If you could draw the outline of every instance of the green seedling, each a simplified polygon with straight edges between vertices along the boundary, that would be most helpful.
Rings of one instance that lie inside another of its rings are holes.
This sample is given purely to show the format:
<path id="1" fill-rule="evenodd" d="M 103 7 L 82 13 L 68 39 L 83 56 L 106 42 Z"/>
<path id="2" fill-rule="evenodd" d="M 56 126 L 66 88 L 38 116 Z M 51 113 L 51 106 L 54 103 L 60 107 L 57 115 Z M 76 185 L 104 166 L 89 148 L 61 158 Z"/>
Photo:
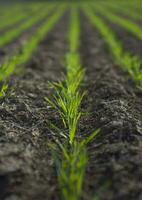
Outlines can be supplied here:
<path id="1" fill-rule="evenodd" d="M 0 98 L 4 97 L 6 92 L 8 89 L 8 85 L 7 84 L 3 84 L 0 90 Z"/>
<path id="2" fill-rule="evenodd" d="M 58 179 L 59 189 L 60 187 L 61 200 L 79 200 L 81 196 L 84 177 L 87 163 L 88 159 L 87 150 L 87 145 L 96 137 L 100 130 L 95 131 L 88 137 L 80 141 L 77 140 L 77 130 L 78 126 L 82 113 L 80 106 L 84 96 L 86 92 L 80 92 L 80 87 L 82 82 L 84 78 L 84 71 L 81 66 L 80 57 L 78 51 L 80 44 L 80 25 L 79 20 L 78 11 L 76 7 L 71 7 L 71 18 L 70 27 L 68 35 L 69 47 L 69 53 L 66 54 L 65 58 L 66 74 L 64 82 L 54 83 L 50 83 L 50 87 L 52 88 L 54 92 L 52 98 L 45 98 L 49 105 L 58 112 L 59 116 L 62 121 L 65 128 L 66 133 L 53 125 L 52 124 L 51 130 L 53 137 L 54 143 L 49 145 L 52 151 L 53 158 L 56 165 Z"/>
<path id="3" fill-rule="evenodd" d="M 69 89 L 60 83 L 59 86 L 59 88 L 57 85 L 53 85 L 53 86 L 55 93 L 53 96 L 53 97 L 52 101 L 47 98 L 46 99 L 51 106 L 58 111 L 59 114 L 62 120 L 65 127 L 66 128 L 68 128 L 69 132 L 69 140 L 71 144 L 73 143 L 75 136 L 77 128 L 78 121 L 79 121 L 81 116 L 81 112 L 79 110 L 80 105 L 83 98 L 84 94 L 85 93 L 81 94 L 79 92 L 75 92 L 74 94 L 70 92 L 72 90 L 70 89 Z"/>
<path id="4" fill-rule="evenodd" d="M 9 77 L 13 72 L 14 74 L 14 71 L 19 59 L 18 57 L 14 57 L 10 60 L 9 60 L 0 66 L 0 82 L 6 80 L 8 77 L 9 79 Z"/>
<path id="5" fill-rule="evenodd" d="M 87 149 L 87 145 L 94 140 L 99 133 L 100 131 L 99 129 L 95 131 L 91 134 L 91 135 L 81 141 L 76 141 L 71 145 L 68 143 L 61 144 L 63 143 L 59 140 L 61 140 L 61 136 L 60 134 L 56 137 L 55 142 L 54 144 L 49 143 L 49 147 L 50 147 L 52 151 L 52 155 L 56 166 L 58 177 L 59 186 L 61 190 L 61 199 L 64 200 L 68 199 L 69 200 L 76 200 L 80 199 L 82 190 L 83 180 L 85 175 L 85 171 L 88 160 Z"/>

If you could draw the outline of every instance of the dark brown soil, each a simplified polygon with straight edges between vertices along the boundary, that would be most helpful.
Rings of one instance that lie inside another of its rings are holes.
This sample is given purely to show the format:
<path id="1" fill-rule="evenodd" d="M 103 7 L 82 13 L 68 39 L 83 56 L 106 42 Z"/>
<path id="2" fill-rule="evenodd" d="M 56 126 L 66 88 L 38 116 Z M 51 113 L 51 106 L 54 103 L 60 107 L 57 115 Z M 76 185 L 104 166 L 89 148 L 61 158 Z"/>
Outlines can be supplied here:
<path id="1" fill-rule="evenodd" d="M 32 17 L 36 14 L 39 14 L 37 13 L 41 11 L 39 10 L 40 11 L 34 10 L 33 10 L 29 8 L 25 9 L 27 8 L 23 8 L 22 10 L 18 10 L 16 13 L 16 15 L 22 14 L 20 13 L 26 14 L 24 18 L 13 24 L 10 24 L 5 27 L 2 29 L 0 29 L 0 35 L 1 35 L 12 29 L 16 28 L 17 27 L 23 23 L 27 22 Z M 5 19 L 0 18 L 0 20 L 4 20 Z M 11 15 L 8 17 L 12 17 Z"/>
<path id="2" fill-rule="evenodd" d="M 113 23 L 108 20 L 105 19 L 105 21 L 111 29 L 112 30 L 113 30 L 116 35 L 117 38 L 122 42 L 124 49 L 124 50 L 129 52 L 133 55 L 138 55 L 142 60 L 142 47 L 141 43 L 142 44 L 141 40 L 134 35 L 129 31 L 125 29 L 119 25 Z"/>
<path id="3" fill-rule="evenodd" d="M 0 63 L 4 63 L 2 62 L 8 59 L 14 55 L 20 52 L 23 44 L 26 43 L 27 40 L 31 38 L 31 37 L 42 24 L 46 22 L 44 21 L 49 19 L 48 18 L 51 16 L 52 12 L 49 12 L 45 18 L 36 23 L 31 27 L 21 33 L 18 37 L 18 38 L 13 39 L 13 40 L 6 45 L 4 47 L 0 48 Z M 14 29 L 18 28 L 18 25 L 16 25 L 12 28 Z M 8 30 L 4 31 L 7 32 L 7 31 Z M 3 34 L 2 35 L 3 37 Z"/>
<path id="4" fill-rule="evenodd" d="M 125 29 L 121 26 L 112 22 L 105 17 L 103 16 L 105 15 L 103 15 L 98 12 L 99 13 L 97 13 L 99 17 L 101 17 L 104 21 L 115 34 L 118 39 L 123 44 L 124 50 L 129 52 L 133 55 L 138 55 L 142 60 L 142 49 L 141 40 L 139 38 L 129 31 Z M 122 16 L 125 18 L 127 17 Z M 128 20 L 132 21 L 131 19 Z M 120 14 L 119 14 L 120 16 L 122 15 Z M 137 24 L 136 21 L 135 23 Z M 138 25 L 140 26 L 139 23 Z"/>
<path id="5" fill-rule="evenodd" d="M 7 31 L 11 31 L 10 30 L 15 28 L 16 27 L 17 27 L 23 23 L 24 23 L 32 17 L 28 17 L 29 14 L 27 14 L 27 19 L 26 17 L 21 20 L 20 20 L 17 22 L 13 24 L 8 25 L 2 29 L 0 29 L 0 35 L 1 35 L 7 32 Z M 30 13 L 33 14 L 35 13 Z M 17 12 L 17 14 L 18 14 L 18 13 Z"/>
<path id="6" fill-rule="evenodd" d="M 139 26 L 141 27 L 142 25 L 142 20 L 134 18 L 135 17 L 131 16 L 131 12 L 128 16 L 128 12 L 127 15 L 125 12 L 118 9 L 119 10 L 113 9 L 115 10 L 111 9 L 110 8 L 111 13 L 113 10 L 113 13 L 117 15 L 123 17 L 121 18 L 127 19 L 127 20 L 132 22 L 133 23 L 134 23 Z M 134 8 L 132 9 L 134 10 L 130 9 L 133 11 L 130 11 L 136 13 L 140 15 L 140 13 L 141 11 Z M 128 10 L 127 6 L 126 9 L 127 10 Z"/>
<path id="7" fill-rule="evenodd" d="M 88 135 L 97 128 L 101 128 L 101 132 L 96 139 L 88 147 L 89 162 L 87 168 L 82 197 L 82 200 L 94 200 L 93 197 L 98 196 L 100 200 L 142 200 L 142 150 L 142 91 L 136 88 L 135 84 L 130 80 L 129 76 L 122 71 L 119 66 L 114 65 L 106 45 L 97 32 L 90 25 L 84 16 L 82 20 L 81 40 L 82 46 L 80 50 L 82 58 L 82 64 L 86 71 L 85 84 L 81 87 L 88 92 L 82 104 L 82 108 L 85 114 L 82 118 L 78 131 L 80 137 L 84 137 Z M 59 120 L 57 113 L 52 111 L 44 99 L 45 96 L 50 97 L 52 92 L 49 87 L 49 81 L 56 81 L 60 80 L 64 71 L 64 56 L 68 49 L 66 39 L 68 24 L 68 17 L 64 16 L 55 28 L 40 45 L 37 52 L 25 67 L 25 73 L 21 75 L 11 78 L 11 87 L 9 93 L 0 104 L 0 200 L 59 200 L 59 194 L 55 169 L 47 143 L 52 140 L 52 135 L 49 129 L 49 125 L 51 121 L 58 124 Z"/>
<path id="8" fill-rule="evenodd" d="M 2 48 L 0 48 L 0 63 L 6 62 L 4 61 L 7 60 L 13 56 L 14 55 L 20 52 L 21 50 L 22 45 L 29 39 L 36 30 L 38 26 L 34 25 L 36 26 L 31 27 L 28 31 L 23 32 L 18 38 L 19 39 L 15 39 L 11 42 Z"/>
<path id="9" fill-rule="evenodd" d="M 142 198 L 142 153 L 141 149 L 142 145 L 142 91 L 138 90 L 134 84 L 130 80 L 128 76 L 122 72 L 119 66 L 114 65 L 108 52 L 104 42 L 97 33 L 97 30 L 93 30 L 91 26 L 85 20 L 81 20 L 85 22 L 82 25 L 82 45 L 83 64 L 86 69 L 86 76 L 85 87 L 88 92 L 87 97 L 83 104 L 84 112 L 90 113 L 87 118 L 85 116 L 80 125 L 80 134 L 88 134 L 96 128 L 101 128 L 101 132 L 96 139 L 88 148 L 90 159 L 86 175 L 83 200 L 89 200 L 96 195 L 102 200 L 141 200 Z"/>
<path id="10" fill-rule="evenodd" d="M 51 95 L 48 81 L 56 81 L 61 77 L 63 58 L 66 51 L 66 39 L 65 37 L 67 24 L 66 20 L 62 20 L 40 45 L 38 50 L 31 60 L 29 64 L 25 66 L 25 74 L 18 77 L 13 77 L 13 96 L 12 94 L 4 99 L 0 105 L 0 200 L 29 200 L 58 199 L 57 193 L 55 193 L 56 187 L 56 174 L 54 170 L 53 162 L 50 156 L 49 149 L 47 144 L 50 140 L 51 134 L 48 128 L 50 120 L 55 114 L 51 112 L 47 104 L 44 99 L 45 96 L 49 97 Z"/>

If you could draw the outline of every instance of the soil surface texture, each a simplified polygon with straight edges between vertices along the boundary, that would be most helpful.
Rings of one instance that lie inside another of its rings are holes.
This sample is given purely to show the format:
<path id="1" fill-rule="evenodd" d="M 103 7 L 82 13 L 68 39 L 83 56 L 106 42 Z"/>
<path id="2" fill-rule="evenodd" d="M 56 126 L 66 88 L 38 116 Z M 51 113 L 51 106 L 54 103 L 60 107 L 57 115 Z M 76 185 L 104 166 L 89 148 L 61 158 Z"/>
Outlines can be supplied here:
<path id="1" fill-rule="evenodd" d="M 90 157 L 89 165 L 87 170 L 84 189 L 84 200 L 89 200 L 93 195 L 98 197 L 98 199 L 105 200 L 142 200 L 142 171 L 141 167 L 142 163 L 142 105 L 142 91 L 138 89 L 125 73 L 121 70 L 119 66 L 114 65 L 107 49 L 106 45 L 96 30 L 89 25 L 88 21 L 84 19 L 82 25 L 82 51 L 83 65 L 86 69 L 86 76 L 85 87 L 88 92 L 87 97 L 82 106 L 84 108 L 84 112 L 90 113 L 87 118 L 85 116 L 80 125 L 80 134 L 88 134 L 96 128 L 101 128 L 101 132 L 96 139 L 88 148 L 88 150 Z"/>
<path id="2" fill-rule="evenodd" d="M 126 51 L 131 53 L 131 54 L 136 56 L 136 55 L 140 57 L 142 60 L 142 49 L 141 40 L 136 36 L 129 31 L 125 29 L 119 25 L 115 24 L 104 18 L 103 18 L 104 20 L 113 32 L 116 34 L 116 38 L 120 41 L 121 41 L 122 44 L 124 48 L 124 52 Z"/>
<path id="3" fill-rule="evenodd" d="M 84 182 L 83 193 L 80 200 L 93 200 L 94 196 L 98 200 L 142 200 L 142 111 L 142 91 L 138 89 L 128 75 L 121 70 L 120 66 L 115 65 L 106 44 L 101 37 L 96 29 L 93 28 L 85 16 L 81 14 L 81 42 L 80 53 L 83 67 L 85 68 L 85 79 L 81 89 L 87 91 L 87 95 L 85 96 L 81 106 L 84 113 L 81 119 L 78 129 L 78 137 L 83 139 L 99 127 L 101 131 L 92 143 L 88 145 L 88 153 L 89 159 Z M 49 86 L 49 81 L 54 82 L 62 79 L 65 71 L 64 55 L 68 52 L 67 33 L 69 26 L 69 20 L 68 15 L 65 15 L 41 43 L 37 51 L 29 62 L 24 67 L 24 74 L 13 76 L 10 83 L 11 85 L 7 96 L 1 101 L 0 108 L 0 200 L 59 200 L 59 190 L 57 184 L 56 171 L 48 144 L 53 138 L 50 128 L 50 122 L 60 125 L 60 120 L 58 114 L 52 110 L 45 100 L 45 97 L 51 97 L 52 91 Z M 126 45 L 130 42 L 125 41 Z"/>
<path id="4" fill-rule="evenodd" d="M 44 98 L 51 96 L 51 92 L 49 88 L 49 81 L 57 81 L 61 76 L 61 72 L 63 72 L 63 63 L 64 55 L 66 52 L 66 33 L 67 21 L 65 16 L 40 45 L 37 52 L 25 67 L 25 73 L 20 76 L 13 77 L 11 88 L 13 90 L 13 94 L 11 94 L 11 90 L 9 96 L 4 99 L 0 106 L 0 159 L 0 200 L 31 200 L 58 199 L 58 195 L 55 192 L 57 183 L 55 171 L 47 143 L 51 138 L 51 134 L 48 128 L 48 125 L 51 119 L 50 118 L 56 114 L 51 112 Z"/>
<path id="5" fill-rule="evenodd" d="M 45 23 L 45 21 L 49 19 L 52 13 L 51 12 L 50 10 L 48 14 L 47 12 L 47 16 L 44 17 L 44 19 L 42 19 L 37 22 L 33 25 L 24 31 L 17 37 L 10 42 L 8 44 L 1 48 L 0 46 L 0 64 L 4 62 L 6 60 L 7 60 L 18 53 L 20 53 L 22 49 L 21 49 L 25 42 L 26 44 L 27 40 L 31 40 L 30 39 L 35 32 L 36 34 L 36 32 L 40 26 L 44 23 Z M 18 29 L 20 24 L 16 24 L 15 26 L 14 24 L 13 30 L 17 28 Z M 7 32 L 7 31 L 6 29 L 2 35 L 3 37 L 5 32 L 6 34 Z M 26 20 L 25 22 L 27 22 Z M 22 25 L 22 22 L 21 23 Z"/>
<path id="6" fill-rule="evenodd" d="M 107 24 L 110 29 L 111 30 L 115 33 L 116 37 L 117 40 L 121 42 L 124 48 L 124 51 L 131 53 L 132 55 L 136 55 L 140 57 L 142 60 L 142 47 L 140 38 L 139 38 L 129 31 L 123 28 L 122 26 L 112 22 L 103 15 L 101 13 L 97 12 L 96 12 L 98 16 L 102 18 L 105 23 L 106 24 Z M 124 16 L 121 17 L 125 18 Z M 131 21 L 133 20 L 128 19 Z M 119 14 L 120 16 L 122 15 L 120 14 Z M 135 23 L 137 24 L 136 21 Z"/>

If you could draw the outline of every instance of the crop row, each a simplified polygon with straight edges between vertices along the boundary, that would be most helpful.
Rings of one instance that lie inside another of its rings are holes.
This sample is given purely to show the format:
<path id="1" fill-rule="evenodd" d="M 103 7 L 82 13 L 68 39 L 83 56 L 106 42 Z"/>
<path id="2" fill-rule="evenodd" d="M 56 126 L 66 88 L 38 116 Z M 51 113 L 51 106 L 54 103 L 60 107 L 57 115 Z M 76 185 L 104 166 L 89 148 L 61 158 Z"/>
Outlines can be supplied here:
<path id="1" fill-rule="evenodd" d="M 79 200 L 81 197 L 84 178 L 88 160 L 87 150 L 87 146 L 97 135 L 100 131 L 99 129 L 90 134 L 89 136 L 83 139 L 79 139 L 78 134 L 78 128 L 82 115 L 81 104 L 86 93 L 87 92 L 83 91 L 81 86 L 85 76 L 85 71 L 82 66 L 81 59 L 79 54 L 80 42 L 80 33 L 81 35 L 79 12 L 78 7 L 74 6 L 71 6 L 71 15 L 68 36 L 68 40 L 69 52 L 66 53 L 65 58 L 65 67 L 66 73 L 64 76 L 64 81 L 55 83 L 50 83 L 50 85 L 53 90 L 53 95 L 50 99 L 46 97 L 45 99 L 52 109 L 58 113 L 62 122 L 63 129 L 54 124 L 51 123 L 51 133 L 53 133 L 53 142 L 48 144 L 52 152 L 53 159 L 55 163 L 57 170 L 58 183 L 60 190 L 60 199 L 65 200 Z M 142 86 L 141 59 L 137 56 L 133 56 L 129 53 L 124 51 L 122 43 L 117 38 L 113 31 L 109 27 L 101 17 L 99 17 L 95 14 L 93 9 L 86 5 L 82 8 L 84 12 L 93 26 L 97 28 L 106 42 L 114 59 L 114 61 L 130 74 L 134 81 L 140 86 Z M 29 60 L 38 46 L 40 42 L 55 25 L 63 14 L 65 10 L 66 6 L 61 5 L 56 12 L 51 15 L 46 22 L 42 23 L 37 29 L 35 33 L 21 46 L 21 53 L 18 53 L 0 67 L 0 82 L 1 84 L 0 97 L 3 97 L 8 87 L 8 83 L 10 76 L 17 70 L 17 66 L 21 66 Z M 0 38 L 0 46 L 4 46 L 18 36 L 24 31 L 31 27 L 36 23 L 48 16 L 46 12 L 47 8 L 37 15 L 34 14 L 33 18 L 24 23 L 17 28 L 10 31 Z M 108 12 L 105 8 L 100 8 L 101 12 L 106 16 L 112 17 L 114 15 Z M 48 12 L 53 10 L 54 6 L 48 7 Z M 128 25 L 124 27 L 128 29 L 129 25 L 128 20 L 124 21 Z M 120 17 L 113 18 L 115 20 L 121 22 Z"/>
<path id="2" fill-rule="evenodd" d="M 134 0 L 136 1 L 130 0 L 126 0 L 122 1 L 119 1 L 115 2 L 116 5 L 118 5 L 118 4 L 122 6 L 123 7 L 124 7 L 128 8 L 133 9 L 134 13 L 137 9 L 137 11 L 141 11 L 142 7 L 141 0 Z M 115 0 L 109 0 L 105 3 L 109 2 L 108 3 L 114 4 L 114 1 Z M 100 1 L 99 3 L 101 3 Z M 103 1 L 102 3 L 104 3 Z"/>
<path id="3" fill-rule="evenodd" d="M 132 56 L 130 53 L 123 50 L 123 44 L 117 38 L 113 31 L 108 26 L 104 21 L 104 20 L 99 17 L 95 14 L 93 8 L 92 10 L 89 6 L 83 9 L 86 15 L 89 19 L 91 23 L 94 27 L 98 29 L 108 46 L 116 64 L 120 65 L 124 70 L 128 72 L 134 81 L 140 86 L 142 86 L 142 82 L 141 61 L 139 57 L 137 56 Z"/>
<path id="4" fill-rule="evenodd" d="M 62 15 L 64 11 L 65 7 L 66 6 L 61 6 L 48 20 L 49 21 L 45 22 L 41 25 L 30 39 L 26 41 L 21 48 L 21 52 L 23 53 L 17 53 L 17 55 L 13 56 L 10 60 L 2 64 L 2 65 L 0 68 L 0 82 L 2 82 L 3 83 L 1 89 L 0 96 L 2 97 L 7 89 L 7 80 L 9 80 L 9 78 L 14 72 L 17 66 L 19 66 L 27 62 L 31 57 L 33 53 L 36 49 L 39 43 L 45 36 L 54 26 Z M 45 13 L 44 14 L 45 16 Z"/>
<path id="5" fill-rule="evenodd" d="M 117 4 L 106 2 L 102 2 L 104 3 L 100 5 L 103 6 L 104 6 L 109 10 L 114 11 L 120 14 L 124 14 L 123 15 L 128 17 L 132 19 L 138 20 L 142 20 L 142 16 L 140 11 L 139 13 L 139 11 L 134 9 L 134 8 L 127 6 L 127 7 L 122 5 L 118 3 Z"/>
<path id="6" fill-rule="evenodd" d="M 21 3 L 20 1 L 19 5 L 16 1 L 15 3 L 3 4 L 5 5 L 0 4 L 0 21 L 2 22 L 3 19 L 7 19 L 7 21 L 10 17 L 10 19 L 14 18 L 19 14 L 22 12 L 25 12 L 36 9 L 37 8 L 42 6 L 42 4 L 40 3 L 36 4 L 38 3 L 35 4 L 31 3 L 25 4 L 27 3 Z M 16 12 L 16 16 L 15 14 Z"/>
<path id="7" fill-rule="evenodd" d="M 21 12 L 17 11 L 19 12 L 15 15 L 13 16 L 4 16 L 1 20 L 0 26 L 0 30 L 2 30 L 8 28 L 9 26 L 13 26 L 17 24 L 18 23 L 22 22 L 24 20 L 28 20 L 28 18 L 30 18 L 33 14 L 34 16 L 34 13 L 38 14 L 38 11 L 39 13 L 42 9 L 43 7 L 44 9 L 43 5 L 40 7 L 32 7 L 26 11 L 23 9 L 19 11 Z"/>
<path id="8" fill-rule="evenodd" d="M 42 19 L 43 21 L 48 14 L 49 16 L 50 10 L 51 12 L 54 6 L 51 6 L 51 9 L 49 6 L 48 11 L 47 13 L 47 8 L 44 8 L 37 16 L 37 13 L 34 14 L 32 18 L 27 21 L 26 21 L 18 26 L 17 28 L 14 28 L 8 31 L 2 35 L 1 34 L 0 41 L 0 47 L 2 47 L 6 45 L 16 38 L 23 32 L 30 28 L 31 27 L 35 24 L 41 21 Z"/>
<path id="9" fill-rule="evenodd" d="M 1 18 L 6 17 L 12 15 L 13 12 L 17 12 L 22 10 L 26 10 L 25 9 L 26 6 L 23 4 L 5 5 L 1 4 L 0 7 L 0 19 L 3 19 Z"/>
<path id="10" fill-rule="evenodd" d="M 142 28 L 140 26 L 133 22 L 128 19 L 126 19 L 123 17 L 119 16 L 114 13 L 114 11 L 110 10 L 109 11 L 106 7 L 102 6 L 98 6 L 98 4 L 95 8 L 96 12 L 98 12 L 98 10 L 101 14 L 102 15 L 108 19 L 112 22 L 123 27 L 123 28 L 131 33 L 139 39 L 142 40 Z"/>
<path id="11" fill-rule="evenodd" d="M 56 157 L 54 161 L 59 164 L 55 166 L 57 166 L 58 174 L 58 183 L 60 188 L 61 194 L 61 199 L 76 200 L 80 199 L 86 166 L 87 164 L 87 144 L 94 139 L 97 134 L 98 134 L 99 130 L 95 131 L 86 138 L 81 140 L 77 140 L 78 125 L 82 114 L 80 107 L 82 101 L 85 94 L 85 92 L 80 92 L 81 84 L 84 78 L 84 70 L 81 66 L 81 62 L 80 57 L 78 52 L 80 45 L 80 26 L 79 13 L 77 7 L 71 7 L 71 16 L 69 28 L 68 39 L 69 52 L 65 55 L 66 71 L 65 79 L 63 82 L 55 83 L 51 84 L 55 92 L 53 98 L 49 100 L 46 98 L 47 102 L 58 112 L 65 128 L 65 131 L 58 128 L 52 123 L 52 131 L 59 130 L 56 133 L 56 137 L 54 145 L 49 144 Z M 0 82 L 2 85 L 0 95 L 0 97 L 3 97 L 8 87 L 8 82 L 10 77 L 16 70 L 17 66 L 20 66 L 26 63 L 31 57 L 34 51 L 36 50 L 39 43 L 51 29 L 52 29 L 64 12 L 66 7 L 62 6 L 50 17 L 49 17 L 48 21 L 39 26 L 33 36 L 27 41 L 23 44 L 22 49 L 20 54 L 18 53 L 0 67 Z"/>
<path id="12" fill-rule="evenodd" d="M 85 73 L 81 65 L 81 62 L 78 50 L 80 46 L 80 26 L 79 13 L 77 7 L 72 7 L 71 10 L 70 29 L 69 27 L 68 40 L 69 52 L 65 55 L 66 65 L 65 64 L 66 73 L 64 81 L 56 83 L 51 83 L 51 86 L 54 90 L 54 94 L 51 99 L 47 98 L 46 99 L 48 103 L 59 115 L 63 123 L 64 130 L 61 129 L 53 124 L 51 124 L 51 130 L 53 133 L 54 143 L 49 145 L 53 153 L 53 156 L 57 169 L 58 182 L 60 190 L 62 200 L 76 200 L 80 199 L 82 192 L 82 187 L 84 179 L 85 171 L 88 159 L 86 145 L 95 138 L 99 131 L 99 130 L 95 131 L 86 138 L 78 140 L 77 138 L 78 126 L 82 113 L 80 106 L 84 96 L 85 92 L 80 92 L 81 83 L 83 82 Z"/>

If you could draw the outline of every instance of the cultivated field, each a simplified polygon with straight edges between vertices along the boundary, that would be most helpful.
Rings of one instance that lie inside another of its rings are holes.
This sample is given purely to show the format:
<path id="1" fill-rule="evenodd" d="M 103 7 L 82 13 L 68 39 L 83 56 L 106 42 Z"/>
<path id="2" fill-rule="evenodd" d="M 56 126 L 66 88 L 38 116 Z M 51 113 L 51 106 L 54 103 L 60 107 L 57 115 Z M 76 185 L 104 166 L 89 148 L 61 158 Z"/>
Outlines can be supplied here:
<path id="1" fill-rule="evenodd" d="M 142 200 L 142 4 L 141 0 L 123 0 L 118 1 L 112 0 L 101 0 L 73 2 L 56 2 L 52 3 L 44 1 L 9 1 L 0 3 L 0 200 Z"/>

